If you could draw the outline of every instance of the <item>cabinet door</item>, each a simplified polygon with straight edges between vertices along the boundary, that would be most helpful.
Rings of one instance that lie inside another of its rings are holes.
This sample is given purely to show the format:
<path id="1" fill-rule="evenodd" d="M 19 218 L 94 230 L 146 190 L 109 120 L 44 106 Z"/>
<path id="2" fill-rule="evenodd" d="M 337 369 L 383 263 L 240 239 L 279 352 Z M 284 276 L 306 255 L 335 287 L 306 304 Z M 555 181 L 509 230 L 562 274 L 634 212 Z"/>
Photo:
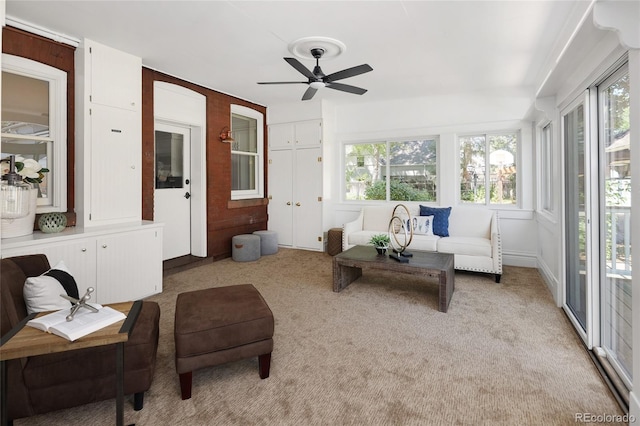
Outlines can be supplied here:
<path id="1" fill-rule="evenodd" d="M 296 149 L 294 161 L 295 176 L 293 180 L 294 200 L 294 223 L 295 247 L 306 248 L 316 250 L 322 250 L 323 246 L 322 238 L 323 234 L 322 229 L 322 160 L 320 148 L 311 148 L 307 149 Z"/>
<path id="2" fill-rule="evenodd" d="M 91 85 L 90 96 L 93 103 L 121 108 L 140 112 L 142 63 L 140 58 L 91 41 L 89 46 L 91 69 L 90 75 Z"/>
<path id="3" fill-rule="evenodd" d="M 91 221 L 96 224 L 141 219 L 141 140 L 139 114 L 127 110 L 99 105 L 93 105 L 91 116 L 91 194 L 90 207 Z"/>
<path id="4" fill-rule="evenodd" d="M 322 139 L 322 128 L 320 120 L 312 120 L 295 123 L 295 134 L 296 146 L 320 146 Z"/>
<path id="5" fill-rule="evenodd" d="M 287 123 L 289 124 L 277 124 L 269 126 L 269 147 L 272 149 L 286 148 L 290 148 L 293 144 L 294 138 L 294 125 Z"/>
<path id="6" fill-rule="evenodd" d="M 97 239 L 97 265 L 98 293 L 99 303 L 103 304 L 137 300 L 162 291 L 162 235 L 161 228 L 145 230 L 101 237 Z"/>
<path id="7" fill-rule="evenodd" d="M 269 199 L 268 212 L 269 216 L 268 225 L 268 229 L 278 232 L 278 240 L 280 245 L 291 246 L 293 243 L 293 209 L 292 188 L 291 184 L 293 176 L 292 169 L 292 150 L 283 150 L 281 151 L 271 151 L 269 163 Z"/>

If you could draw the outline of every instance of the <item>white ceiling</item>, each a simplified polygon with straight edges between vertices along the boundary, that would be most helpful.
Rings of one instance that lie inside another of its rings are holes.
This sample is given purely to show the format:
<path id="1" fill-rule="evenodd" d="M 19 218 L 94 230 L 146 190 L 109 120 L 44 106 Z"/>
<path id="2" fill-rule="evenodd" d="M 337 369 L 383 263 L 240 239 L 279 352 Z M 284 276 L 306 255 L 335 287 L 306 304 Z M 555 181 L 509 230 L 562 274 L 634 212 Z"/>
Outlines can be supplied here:
<path id="1" fill-rule="evenodd" d="M 239 1 L 42 1 L 6 0 L 6 15 L 80 40 L 85 37 L 141 57 L 144 65 L 204 86 L 267 106 L 299 101 L 307 85 L 257 85 L 258 81 L 305 81 L 304 77 L 281 58 L 294 56 L 288 51 L 288 44 L 302 37 L 320 36 L 338 39 L 348 47 L 343 55 L 319 62 L 325 74 L 366 63 L 373 67 L 373 72 L 340 81 L 370 90 L 362 96 L 326 89 L 318 91 L 312 102 L 322 98 L 338 103 L 410 98 L 421 96 L 464 93 L 527 92 L 534 95 L 551 52 L 558 47 L 558 36 L 566 30 L 563 26 L 580 0 L 572 1 Z M 314 61 L 301 59 L 302 63 L 312 70 Z"/>

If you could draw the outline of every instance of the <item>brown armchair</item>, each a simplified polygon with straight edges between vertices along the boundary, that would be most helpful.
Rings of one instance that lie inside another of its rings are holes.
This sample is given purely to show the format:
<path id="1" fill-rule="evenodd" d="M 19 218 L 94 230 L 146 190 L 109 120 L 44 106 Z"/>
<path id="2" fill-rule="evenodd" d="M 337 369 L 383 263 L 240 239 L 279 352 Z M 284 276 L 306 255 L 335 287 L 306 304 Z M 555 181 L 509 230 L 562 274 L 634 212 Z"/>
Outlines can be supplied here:
<path id="1" fill-rule="evenodd" d="M 7 396 L 8 418 L 12 420 L 116 397 L 115 346 L 111 345 L 7 361 Z M 158 343 L 160 310 L 157 303 L 145 301 L 130 336 L 124 347 L 124 395 L 134 395 L 134 410 L 142 410 L 144 393 L 150 388 L 154 373 Z M 27 315 L 23 294 L 23 286 L 27 277 L 40 275 L 50 269 L 47 256 L 39 254 L 2 259 L 0 269 L 0 299 L 1 335 L 4 336 Z"/>

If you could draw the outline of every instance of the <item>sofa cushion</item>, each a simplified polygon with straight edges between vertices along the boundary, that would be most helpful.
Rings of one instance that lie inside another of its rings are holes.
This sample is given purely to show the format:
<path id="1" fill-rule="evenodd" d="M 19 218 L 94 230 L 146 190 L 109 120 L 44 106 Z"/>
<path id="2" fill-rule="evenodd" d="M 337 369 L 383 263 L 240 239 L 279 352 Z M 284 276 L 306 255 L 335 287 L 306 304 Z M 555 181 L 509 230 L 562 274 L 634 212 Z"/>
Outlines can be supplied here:
<path id="1" fill-rule="evenodd" d="M 71 306 L 71 302 L 59 296 L 63 293 L 75 298 L 79 298 L 77 285 L 73 276 L 62 260 L 58 264 L 48 271 L 37 277 L 29 277 L 25 280 L 23 291 L 25 303 L 28 313 L 43 312 L 68 308 Z"/>
<path id="2" fill-rule="evenodd" d="M 461 255 L 480 256 L 491 257 L 492 253 L 491 241 L 489 239 L 473 237 L 446 237 L 438 240 L 437 247 L 438 252 L 447 253 L 451 253 Z"/>
<path id="3" fill-rule="evenodd" d="M 433 235 L 433 222 L 434 216 L 414 216 L 411 220 L 407 219 L 407 230 L 410 225 L 413 229 L 414 235 Z"/>
<path id="4" fill-rule="evenodd" d="M 489 209 L 483 208 L 463 206 L 456 206 L 451 212 L 449 219 L 449 235 L 457 237 L 468 237 L 491 238 L 491 233 L 496 231 L 491 229 L 492 225 L 492 220 L 496 212 Z"/>
<path id="5" fill-rule="evenodd" d="M 383 232 L 388 232 L 391 216 L 394 206 L 392 205 L 385 205 L 381 206 L 368 206 L 364 209 L 363 226 L 364 230 Z"/>
<path id="6" fill-rule="evenodd" d="M 349 234 L 347 243 L 350 245 L 370 245 L 369 241 L 370 241 L 371 237 L 381 233 L 381 231 L 376 231 L 365 230 L 361 231 L 357 231 Z"/>
<path id="7" fill-rule="evenodd" d="M 441 208 L 437 208 L 426 206 L 420 205 L 420 216 L 434 216 L 433 225 L 433 234 L 443 237 L 449 237 L 449 217 L 452 207 Z"/>
<path id="8" fill-rule="evenodd" d="M 410 245 L 407 249 L 408 253 L 412 250 L 430 251 L 434 252 L 437 251 L 437 246 L 438 242 L 441 238 L 439 236 L 431 235 L 414 235 L 413 239 Z"/>

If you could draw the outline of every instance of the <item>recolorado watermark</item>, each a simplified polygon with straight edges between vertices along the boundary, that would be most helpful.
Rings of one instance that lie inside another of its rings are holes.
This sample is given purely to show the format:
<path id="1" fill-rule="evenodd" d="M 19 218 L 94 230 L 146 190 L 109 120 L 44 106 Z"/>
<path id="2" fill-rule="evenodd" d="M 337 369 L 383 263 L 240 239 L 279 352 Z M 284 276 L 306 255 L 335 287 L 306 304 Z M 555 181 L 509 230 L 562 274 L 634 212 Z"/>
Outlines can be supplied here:
<path id="1" fill-rule="evenodd" d="M 622 415 L 614 414 L 605 414 L 583 413 L 575 413 L 574 418 L 575 423 L 629 423 L 627 424 L 635 423 L 636 419 L 635 416 L 627 414 Z"/>

